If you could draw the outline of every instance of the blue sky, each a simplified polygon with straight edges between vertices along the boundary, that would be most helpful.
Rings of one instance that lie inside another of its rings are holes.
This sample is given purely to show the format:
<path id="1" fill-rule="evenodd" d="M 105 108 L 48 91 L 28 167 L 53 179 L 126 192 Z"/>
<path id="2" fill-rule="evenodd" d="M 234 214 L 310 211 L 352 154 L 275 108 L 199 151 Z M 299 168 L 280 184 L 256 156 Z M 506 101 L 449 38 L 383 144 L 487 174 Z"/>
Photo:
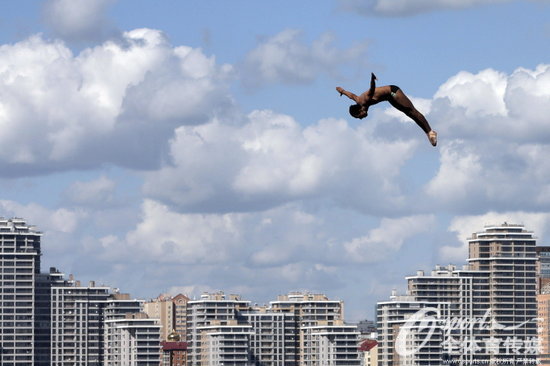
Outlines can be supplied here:
<path id="1" fill-rule="evenodd" d="M 544 245 L 550 228 L 550 74 L 550 1 L 472 0 L 408 0 L 258 1 L 32 0 L 0 3 L 0 216 L 23 217 L 43 231 L 43 267 L 55 266 L 84 280 L 93 279 L 143 298 L 181 291 L 195 297 L 203 291 L 223 290 L 263 304 L 292 289 L 320 292 L 345 301 L 348 320 L 372 319 L 375 301 L 387 299 L 393 287 L 405 291 L 404 276 L 440 264 L 463 264 L 467 255 L 465 238 L 485 225 L 505 221 L 525 224 Z M 376 73 L 379 85 L 397 84 L 405 91 L 439 134 L 439 145 L 433 149 L 417 125 L 383 103 L 372 108 L 367 119 L 355 120 L 346 113 L 350 101 L 337 95 L 336 85 L 361 94 L 368 86 L 370 71 Z"/>

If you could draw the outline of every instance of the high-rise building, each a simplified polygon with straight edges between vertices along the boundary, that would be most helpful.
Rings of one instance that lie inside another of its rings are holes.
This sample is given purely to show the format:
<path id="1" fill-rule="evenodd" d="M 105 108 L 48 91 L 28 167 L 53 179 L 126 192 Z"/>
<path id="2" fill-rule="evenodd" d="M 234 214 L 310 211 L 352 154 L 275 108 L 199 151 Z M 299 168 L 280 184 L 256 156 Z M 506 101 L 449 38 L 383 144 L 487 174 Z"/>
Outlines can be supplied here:
<path id="1" fill-rule="evenodd" d="M 203 294 L 200 300 L 189 301 L 187 305 L 187 323 L 188 363 L 195 365 L 213 365 L 222 362 L 226 365 L 251 365 L 282 366 L 323 364 L 324 365 L 360 365 L 357 325 L 345 325 L 343 321 L 343 302 L 330 300 L 325 295 L 304 293 L 292 293 L 288 295 L 280 296 L 267 307 L 251 306 L 249 301 L 244 301 L 238 296 L 232 295 L 227 298 L 223 293 Z"/>
<path id="2" fill-rule="evenodd" d="M 536 246 L 537 260 L 536 264 L 537 278 L 537 292 L 541 294 L 546 286 L 546 292 L 550 292 L 550 246 Z"/>
<path id="3" fill-rule="evenodd" d="M 256 307 L 242 314 L 246 319 L 247 323 L 252 326 L 253 331 L 250 337 L 250 344 L 252 361 L 252 365 L 296 365 L 297 353 L 296 343 L 297 339 L 297 322 L 293 313 L 278 312 L 274 312 L 265 307 Z"/>
<path id="4" fill-rule="evenodd" d="M 130 305 L 136 301 L 112 299 L 106 307 L 106 313 L 109 312 L 109 308 L 116 310 L 106 317 L 105 322 L 105 360 L 103 365 L 108 366 L 117 366 L 121 365 L 138 366 L 158 366 L 161 361 L 160 338 L 160 325 L 157 319 L 150 319 L 146 313 L 138 312 L 124 313 L 123 317 L 121 316 L 113 316 L 122 308 Z"/>
<path id="5" fill-rule="evenodd" d="M 43 350 L 44 331 L 39 339 L 35 337 L 36 320 L 43 322 L 44 318 L 35 318 L 36 305 L 43 306 L 43 298 L 36 298 L 36 284 L 40 271 L 40 263 L 41 249 L 40 245 L 41 233 L 21 219 L 1 219 L 0 220 L 0 358 L 0 365 L 27 365 L 34 364 L 36 356 L 35 351 L 35 343 L 39 342 Z M 43 324 L 38 325 L 43 328 Z"/>
<path id="6" fill-rule="evenodd" d="M 70 275 L 68 280 L 64 279 L 62 274 L 54 269 L 52 273 L 56 273 L 56 281 L 51 286 L 51 366 L 77 365 L 158 365 L 160 361 L 160 325 L 158 319 L 151 319 L 142 311 L 143 300 L 130 299 L 129 294 L 121 294 L 108 286 L 97 286 L 93 280 L 85 286 Z"/>
<path id="7" fill-rule="evenodd" d="M 543 365 L 550 365 L 550 246 L 536 246 L 537 258 L 537 301 L 539 325 L 538 330 L 538 335 L 540 344 L 539 362 Z"/>
<path id="8" fill-rule="evenodd" d="M 379 302 L 377 306 L 378 338 L 378 365 L 384 366 L 403 365 L 440 365 L 443 352 L 443 331 L 439 329 L 419 328 L 415 327 L 416 323 L 411 321 L 415 315 L 423 311 L 432 317 L 438 314 L 448 317 L 452 304 L 443 301 L 433 302 L 416 300 L 414 296 L 408 295 L 397 295 L 394 291 L 389 301 Z M 404 348 L 407 352 L 398 351 Z"/>
<path id="9" fill-rule="evenodd" d="M 550 293 L 542 293 L 537 296 L 538 304 L 538 311 L 539 325 L 538 329 L 539 345 L 540 346 L 539 353 L 539 359 L 540 364 L 545 365 L 550 365 Z"/>
<path id="10" fill-rule="evenodd" d="M 87 286 L 82 286 L 80 281 L 75 281 L 72 274 L 68 280 L 57 279 L 59 281 L 51 287 L 51 366 L 80 365 L 100 365 L 103 361 L 103 309 L 105 302 L 110 297 L 110 288 L 105 286 L 99 287 L 92 283 Z"/>
<path id="11" fill-rule="evenodd" d="M 52 286 L 63 281 L 63 275 L 56 268 L 52 267 L 49 273 L 41 273 L 36 277 L 35 298 L 35 359 L 34 366 L 47 366 L 51 365 L 51 350 L 52 346 L 51 341 L 51 315 L 52 311 L 51 306 L 51 290 Z"/>
<path id="12" fill-rule="evenodd" d="M 536 240 L 531 232 L 526 231 L 523 226 L 505 223 L 497 226 L 487 226 L 483 232 L 476 233 L 468 240 L 469 246 L 469 265 L 472 270 L 489 272 L 489 293 L 474 294 L 477 306 L 474 310 L 474 316 L 479 317 L 489 309 L 496 324 L 482 337 L 495 341 L 490 347 L 485 347 L 487 354 L 477 359 L 487 359 L 496 363 L 504 354 L 507 360 L 518 364 L 526 359 L 534 359 L 535 357 L 526 346 L 534 341 L 537 336 L 536 261 Z"/>
<path id="13" fill-rule="evenodd" d="M 421 271 L 415 276 L 407 277 L 409 305 L 394 301 L 378 303 L 379 351 L 379 365 L 406 364 L 422 361 L 425 365 L 436 365 L 444 359 L 465 364 L 483 363 L 488 364 L 498 364 L 503 362 L 518 364 L 535 360 L 537 335 L 536 272 L 535 266 L 536 258 L 535 248 L 536 242 L 531 232 L 524 230 L 523 226 L 505 223 L 501 225 L 487 226 L 483 232 L 474 233 L 468 241 L 469 245 L 468 265 L 460 271 L 453 266 L 445 268 L 437 267 L 428 277 Z M 430 303 L 438 313 L 439 323 L 447 327 L 439 329 L 437 325 L 432 326 L 431 340 L 443 336 L 440 349 L 430 349 L 430 343 L 425 343 L 421 332 L 417 337 L 412 331 L 404 332 L 411 337 L 410 346 L 419 343 L 423 345 L 412 353 L 396 352 L 396 338 L 402 332 L 404 324 L 420 329 L 411 319 L 423 308 L 417 305 Z M 457 325 L 465 323 L 471 326 L 461 327 Z M 395 357 L 400 357 L 400 363 L 395 363 Z"/>
<path id="14" fill-rule="evenodd" d="M 175 321 L 174 328 L 175 332 L 179 335 L 181 339 L 185 339 L 187 331 L 186 332 L 187 310 L 187 304 L 190 300 L 188 297 L 182 294 L 178 294 L 171 299 L 174 304 L 175 310 Z"/>
<path id="15" fill-rule="evenodd" d="M 187 329 L 188 365 L 210 365 L 214 360 L 217 362 L 223 359 L 225 348 L 220 349 L 219 345 L 225 343 L 225 338 L 239 340 L 235 349 L 230 351 L 235 355 L 231 365 L 248 365 L 248 352 L 243 356 L 243 348 L 248 349 L 249 343 L 250 327 L 240 313 L 250 309 L 250 302 L 242 300 L 239 295 L 231 295 L 227 297 L 222 292 L 210 294 L 204 293 L 199 300 L 192 300 L 187 303 Z"/>
<path id="16" fill-rule="evenodd" d="M 297 352 L 296 356 L 296 364 L 303 364 L 311 352 L 308 348 L 309 344 L 305 341 L 309 338 L 309 333 L 313 331 L 313 327 L 320 325 L 327 326 L 339 326 L 344 320 L 344 311 L 343 302 L 338 300 L 330 300 L 325 294 L 315 294 L 304 292 L 292 292 L 288 294 L 278 296 L 277 300 L 270 302 L 270 307 L 273 312 L 280 312 L 293 314 L 296 322 L 296 326 L 297 334 L 295 348 Z M 360 363 L 356 345 L 355 350 L 355 354 L 350 357 L 356 357 Z M 357 344 L 358 335 L 355 335 Z M 354 363 L 347 363 L 351 365 Z"/>
<path id="17" fill-rule="evenodd" d="M 329 365 L 334 366 L 346 366 L 361 365 L 358 349 L 358 338 L 360 333 L 355 325 L 345 325 L 343 321 L 339 320 L 330 325 L 321 323 L 315 326 L 309 326 L 303 327 L 304 339 L 303 359 L 301 364 L 305 366 Z"/>
<path id="18" fill-rule="evenodd" d="M 186 323 L 186 308 L 189 298 L 181 293 L 175 296 L 161 295 L 155 299 L 145 302 L 144 307 L 144 312 L 148 314 L 151 318 L 159 319 L 162 327 L 161 338 L 162 340 L 166 341 L 169 335 L 174 331 L 180 335 L 180 337 L 185 337 L 186 331 L 185 325 Z"/>
<path id="19" fill-rule="evenodd" d="M 144 303 L 144 312 L 148 314 L 151 318 L 155 318 L 160 320 L 161 327 L 161 339 L 166 341 L 168 337 L 175 328 L 175 305 L 170 296 L 166 295 L 161 295 L 153 300 Z"/>

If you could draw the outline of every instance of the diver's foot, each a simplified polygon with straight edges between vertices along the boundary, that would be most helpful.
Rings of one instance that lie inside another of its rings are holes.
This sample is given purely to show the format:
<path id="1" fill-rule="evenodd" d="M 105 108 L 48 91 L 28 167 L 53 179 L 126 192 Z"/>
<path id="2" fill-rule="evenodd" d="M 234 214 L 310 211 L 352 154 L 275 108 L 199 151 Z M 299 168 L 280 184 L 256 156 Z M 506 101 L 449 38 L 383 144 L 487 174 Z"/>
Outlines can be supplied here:
<path id="1" fill-rule="evenodd" d="M 434 148 L 437 144 L 437 133 L 435 131 L 431 130 L 432 131 L 429 131 L 427 135 L 430 142 Z"/>

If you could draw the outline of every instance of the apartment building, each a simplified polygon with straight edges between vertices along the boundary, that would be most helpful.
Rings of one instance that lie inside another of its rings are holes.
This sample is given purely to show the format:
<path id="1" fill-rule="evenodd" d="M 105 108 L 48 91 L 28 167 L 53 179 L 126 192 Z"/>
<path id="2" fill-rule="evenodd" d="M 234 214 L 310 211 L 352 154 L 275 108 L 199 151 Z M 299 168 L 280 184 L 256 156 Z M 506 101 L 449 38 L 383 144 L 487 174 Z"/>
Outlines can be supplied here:
<path id="1" fill-rule="evenodd" d="M 72 274 L 68 280 L 62 280 L 62 277 L 58 278 L 58 282 L 51 286 L 51 362 L 52 366 L 102 364 L 104 351 L 103 342 L 103 307 L 110 294 L 110 287 L 96 286 L 92 283 L 82 287 L 80 282 L 73 279 Z"/>
<path id="2" fill-rule="evenodd" d="M 0 358 L 0 364 L 11 365 L 27 365 L 35 363 L 35 342 L 43 342 L 45 338 L 35 339 L 36 317 L 35 309 L 37 300 L 43 306 L 42 299 L 37 299 L 35 294 L 37 277 L 40 273 L 40 262 L 41 252 L 40 241 L 42 234 L 23 220 L 18 218 L 8 219 L 0 218 Z"/>
<path id="3" fill-rule="evenodd" d="M 320 323 L 330 326 L 335 324 L 339 321 L 343 321 L 344 317 L 344 311 L 343 302 L 338 300 L 330 300 L 325 294 L 315 294 L 304 292 L 290 292 L 289 294 L 283 295 L 279 295 L 276 300 L 270 302 L 271 311 L 285 313 L 293 314 L 296 321 L 296 326 L 297 334 L 295 348 L 297 352 L 296 364 L 302 364 L 306 358 L 306 337 L 309 327 L 317 326 Z"/>
<path id="4" fill-rule="evenodd" d="M 130 298 L 128 294 L 114 292 L 105 302 L 103 309 L 104 327 L 104 342 L 105 358 L 104 365 L 109 366 L 121 365 L 138 366 L 157 366 L 161 357 L 160 340 L 161 325 L 158 319 L 151 319 L 147 314 L 142 312 L 144 301 Z"/>
<path id="5" fill-rule="evenodd" d="M 105 321 L 105 341 L 108 345 L 106 348 L 106 353 L 104 365 L 109 366 L 127 365 L 128 366 L 158 366 L 161 360 L 160 339 L 160 335 L 161 327 L 157 319 L 150 319 L 147 314 L 139 312 L 133 313 L 125 313 L 124 317 L 114 316 L 107 317 Z M 119 300 L 112 300 L 107 307 L 117 304 Z M 125 305 L 130 304 L 127 301 Z"/>
<path id="6" fill-rule="evenodd" d="M 536 264 L 537 280 L 537 292 L 542 294 L 543 288 L 547 287 L 545 291 L 550 291 L 550 246 L 537 246 L 536 248 L 537 260 Z"/>
<path id="7" fill-rule="evenodd" d="M 143 310 L 146 313 L 152 318 L 160 319 L 161 329 L 161 339 L 166 341 L 168 337 L 174 329 L 175 325 L 175 305 L 173 302 L 171 297 L 167 295 L 160 295 L 159 297 L 153 300 L 144 303 Z"/>
<path id="8" fill-rule="evenodd" d="M 51 290 L 52 286 L 63 281 L 63 274 L 58 271 L 55 267 L 51 267 L 49 273 L 41 273 L 36 276 L 35 289 L 35 345 L 34 352 L 35 366 L 51 366 L 51 350 L 52 346 L 51 339 L 51 301 L 52 295 Z"/>
<path id="9" fill-rule="evenodd" d="M 250 327 L 241 313 L 250 309 L 250 302 L 242 300 L 239 295 L 231 295 L 227 296 L 223 292 L 203 294 L 199 300 L 192 300 L 187 303 L 187 332 L 188 364 L 197 365 L 208 365 L 215 360 L 226 359 L 219 346 L 226 343 L 225 337 L 229 338 L 227 342 L 235 341 L 245 348 L 249 347 Z M 229 365 L 248 365 L 248 352 L 246 358 L 242 354 L 242 348 L 238 351 L 231 351 L 227 356 Z"/>
<path id="10" fill-rule="evenodd" d="M 522 225 L 504 223 L 503 225 L 487 226 L 484 231 L 476 233 L 468 240 L 469 248 L 469 257 L 468 262 L 471 269 L 475 271 L 488 272 L 489 293 L 473 294 L 476 301 L 475 316 L 482 316 L 489 308 L 496 325 L 492 327 L 482 337 L 500 341 L 486 348 L 488 354 L 474 359 L 487 359 L 494 363 L 500 362 L 503 356 L 511 362 L 518 363 L 537 358 L 526 346 L 516 350 L 516 345 L 521 345 L 531 344 L 537 337 L 536 260 L 536 241 L 532 232 L 526 231 Z"/>
<path id="11" fill-rule="evenodd" d="M 53 268 L 57 281 L 51 285 L 51 366 L 76 365 L 126 365 L 133 366 L 158 365 L 160 361 L 160 325 L 158 319 L 150 319 L 146 314 L 142 313 L 143 301 L 130 298 L 128 294 L 121 294 L 108 286 L 97 286 L 92 280 L 85 286 L 71 275 L 66 281 L 62 274 Z"/>
<path id="12" fill-rule="evenodd" d="M 427 317 L 436 318 L 448 316 L 452 308 L 452 304 L 441 301 L 431 302 L 423 300 L 419 301 L 412 295 L 397 295 L 394 291 L 389 301 L 379 302 L 377 306 L 378 340 L 378 366 L 407 366 L 424 365 L 437 366 L 441 365 L 442 355 L 444 351 L 444 331 L 432 323 L 433 327 L 421 327 L 418 320 L 414 320 L 416 315 L 424 311 Z"/>
<path id="13" fill-rule="evenodd" d="M 539 348 L 539 358 L 540 364 L 545 365 L 550 365 L 550 293 L 545 293 L 537 295 L 538 305 L 538 315 L 539 321 L 538 326 Z"/>
<path id="14" fill-rule="evenodd" d="M 407 277 L 408 285 L 407 297 L 409 305 L 395 300 L 378 303 L 379 347 L 379 365 L 412 365 L 418 362 L 428 365 L 435 365 L 445 359 L 468 364 L 480 363 L 495 364 L 505 362 L 517 364 L 534 361 L 536 350 L 533 344 L 537 340 L 536 268 L 536 241 L 531 232 L 526 231 L 522 225 L 505 224 L 486 226 L 484 231 L 475 233 L 468 239 L 469 249 L 468 265 L 459 270 L 452 266 L 446 268 L 438 267 L 427 276 L 420 270 L 416 276 Z M 418 313 L 425 305 L 420 304 L 429 304 L 438 311 L 438 324 L 446 325 L 447 329 L 436 330 L 430 336 L 432 341 L 443 334 L 442 349 L 433 348 L 425 352 L 423 348 L 415 349 L 414 344 L 423 343 L 422 334 L 415 336 L 413 332 L 405 332 L 412 338 L 409 344 L 414 353 L 403 355 L 396 351 L 395 337 L 401 333 L 403 324 L 412 325 L 406 320 Z M 454 322 L 464 322 L 472 324 L 468 327 L 448 326 Z"/>
<path id="15" fill-rule="evenodd" d="M 222 361 L 224 365 L 247 365 L 277 366 L 306 365 L 311 365 L 320 360 L 326 365 L 360 365 L 358 346 L 359 333 L 356 326 L 345 325 L 343 321 L 343 302 L 330 300 L 323 294 L 296 293 L 280 296 L 268 306 L 261 307 L 255 306 L 235 295 L 226 296 L 222 293 L 205 294 L 198 300 L 189 301 L 187 305 L 187 324 L 188 364 L 199 365 L 212 365 Z"/>
<path id="16" fill-rule="evenodd" d="M 346 325 L 343 320 L 343 302 L 329 299 L 323 294 L 293 293 L 281 296 L 267 306 L 253 306 L 239 296 L 220 293 L 205 294 L 198 300 L 192 300 L 181 294 L 173 297 L 159 298 L 146 304 L 108 286 L 98 285 L 93 281 L 83 284 L 71 275 L 67 277 L 53 266 L 48 274 L 40 271 L 41 233 L 21 219 L 0 219 L 0 364 L 13 365 L 155 365 L 176 360 L 181 364 L 204 365 L 253 365 L 272 366 L 314 364 L 320 362 L 327 365 L 359 365 L 358 334 L 357 327 Z M 186 341 L 173 341 L 174 334 L 185 335 Z"/>
<path id="17" fill-rule="evenodd" d="M 175 332 L 179 335 L 181 339 L 185 338 L 187 332 L 186 328 L 187 318 L 187 304 L 190 300 L 188 297 L 182 294 L 179 294 L 171 298 L 174 305 L 175 311 L 174 322 L 174 328 Z"/>
<path id="18" fill-rule="evenodd" d="M 256 307 L 250 311 L 242 314 L 247 323 L 251 325 L 253 331 L 250 337 L 251 361 L 251 365 L 296 365 L 297 355 L 297 323 L 294 313 L 274 312 L 266 307 Z"/>
<path id="19" fill-rule="evenodd" d="M 346 366 L 361 365 L 358 348 L 358 338 L 360 334 L 355 325 L 345 325 L 343 321 L 339 320 L 330 325 L 320 322 L 315 326 L 309 326 L 303 327 L 304 339 L 304 345 L 302 365 L 307 366 L 325 365 L 336 366 Z"/>
<path id="20" fill-rule="evenodd" d="M 539 360 L 541 365 L 550 365 L 550 246 L 536 246 L 537 260 L 537 301 L 539 325 L 538 330 L 538 335 L 540 343 L 540 347 Z"/>
<path id="21" fill-rule="evenodd" d="M 180 335 L 180 337 L 185 337 L 186 331 L 186 309 L 189 298 L 181 293 L 175 296 L 165 295 L 161 295 L 155 299 L 148 301 L 144 303 L 144 312 L 150 316 L 148 317 L 159 319 L 162 327 L 161 334 L 161 339 L 165 342 L 174 331 Z"/>

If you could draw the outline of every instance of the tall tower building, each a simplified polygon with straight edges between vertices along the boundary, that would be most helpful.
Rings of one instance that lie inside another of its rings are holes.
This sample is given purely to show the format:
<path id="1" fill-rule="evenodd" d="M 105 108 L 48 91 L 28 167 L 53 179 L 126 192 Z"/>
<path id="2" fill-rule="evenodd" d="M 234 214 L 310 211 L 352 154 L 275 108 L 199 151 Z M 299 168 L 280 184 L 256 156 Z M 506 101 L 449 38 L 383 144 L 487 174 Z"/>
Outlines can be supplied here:
<path id="1" fill-rule="evenodd" d="M 538 295 L 537 295 L 539 326 L 539 335 L 540 345 L 539 362 L 543 365 L 550 365 L 550 246 L 537 246 L 536 250 L 537 252 L 537 289 Z"/>
<path id="2" fill-rule="evenodd" d="M 160 320 L 161 327 L 161 340 L 166 341 L 168 337 L 175 328 L 175 305 L 170 296 L 164 295 L 160 295 L 159 297 L 153 300 L 144 303 L 144 312 L 148 314 L 152 318 L 156 318 Z"/>
<path id="3" fill-rule="evenodd" d="M 158 366 L 161 360 L 160 337 L 160 325 L 157 319 L 150 319 L 146 313 L 134 311 L 141 308 L 141 301 L 126 299 L 119 299 L 115 298 L 108 301 L 105 310 L 105 332 L 104 340 L 105 348 L 105 362 L 101 365 L 110 366 L 128 365 L 143 366 Z"/>
<path id="4" fill-rule="evenodd" d="M 182 294 L 178 294 L 172 298 L 174 304 L 175 310 L 175 320 L 174 318 L 175 325 L 174 329 L 181 339 L 185 339 L 187 334 L 186 325 L 186 318 L 187 304 L 190 300 L 188 297 Z"/>
<path id="5" fill-rule="evenodd" d="M 443 331 L 436 329 L 432 333 L 432 329 L 410 327 L 409 321 L 419 312 L 426 311 L 430 316 L 434 316 L 434 311 L 445 317 L 449 317 L 453 304 L 442 301 L 429 301 L 425 300 L 419 301 L 412 295 L 397 295 L 394 291 L 389 301 L 379 302 L 377 306 L 378 338 L 378 356 L 377 364 L 382 366 L 413 365 L 440 366 L 443 352 Z M 402 353 L 397 350 L 399 337 L 403 337 L 402 341 L 408 352 Z"/>
<path id="6" fill-rule="evenodd" d="M 183 339 L 186 334 L 186 309 L 189 298 L 181 293 L 175 296 L 161 295 L 155 299 L 145 302 L 143 311 L 149 315 L 149 317 L 159 319 L 162 327 L 161 336 L 162 341 L 166 341 L 171 334 L 175 331 Z"/>
<path id="7" fill-rule="evenodd" d="M 51 366 L 78 365 L 101 365 L 104 359 L 103 334 L 103 307 L 110 294 L 110 288 L 105 286 L 97 286 L 93 283 L 84 286 L 71 275 L 68 280 L 59 279 L 57 283 L 52 286 L 51 291 Z"/>
<path id="8" fill-rule="evenodd" d="M 537 276 L 537 289 L 538 293 L 543 293 L 543 288 L 547 287 L 546 292 L 550 292 L 550 246 L 536 246 L 537 260 L 536 266 Z"/>
<path id="9" fill-rule="evenodd" d="M 529 343 L 537 337 L 537 327 L 536 268 L 536 240 L 531 232 L 526 231 L 522 225 L 504 224 L 495 226 L 487 226 L 483 232 L 474 233 L 468 241 L 469 247 L 469 264 L 472 271 L 488 272 L 489 286 L 488 291 L 475 295 L 476 301 L 476 307 L 474 311 L 474 316 L 481 316 L 489 309 L 495 322 L 494 326 L 489 328 L 487 333 L 482 337 L 498 341 L 490 347 L 486 347 L 487 354 L 477 359 L 488 359 L 496 364 L 503 354 L 510 362 L 517 363 L 523 362 L 527 358 L 535 359 L 534 354 L 526 354 L 524 345 Z M 522 347 L 516 348 L 520 343 Z"/>
<path id="10" fill-rule="evenodd" d="M 35 304 L 36 300 L 35 289 L 37 277 L 40 273 L 40 260 L 41 252 L 40 243 L 41 233 L 21 219 L 1 219 L 0 220 L 0 358 L 0 365 L 29 365 L 35 362 Z"/>
<path id="11" fill-rule="evenodd" d="M 279 295 L 276 301 L 270 302 L 270 311 L 293 314 L 296 322 L 296 334 L 295 341 L 296 357 L 295 361 L 297 365 L 323 364 L 330 365 L 360 365 L 358 349 L 359 333 L 356 326 L 344 326 L 344 305 L 342 300 L 330 300 L 325 294 L 315 294 L 304 292 L 292 292 L 286 295 Z"/>
<path id="12" fill-rule="evenodd" d="M 543 293 L 538 295 L 538 306 L 539 328 L 538 327 L 540 346 L 539 361 L 541 365 L 550 365 L 550 293 Z"/>
<path id="13" fill-rule="evenodd" d="M 157 319 L 151 319 L 142 311 L 143 301 L 130 298 L 129 294 L 122 294 L 107 286 L 97 286 L 93 280 L 84 286 L 71 275 L 67 281 L 60 272 L 55 270 L 56 280 L 51 286 L 51 360 L 49 364 L 53 366 L 98 365 L 158 365 L 160 361 L 160 325 Z"/>
<path id="14" fill-rule="evenodd" d="M 536 263 L 535 237 L 521 226 L 505 223 L 501 225 L 487 226 L 483 232 L 474 233 L 468 241 L 469 245 L 468 265 L 458 271 L 453 265 L 446 268 L 438 267 L 428 277 L 420 270 L 416 276 L 407 277 L 410 305 L 393 301 L 378 303 L 379 332 L 381 334 L 379 360 L 381 365 L 404 364 L 408 362 L 431 365 L 447 360 L 451 363 L 496 365 L 505 362 L 509 364 L 525 364 L 535 360 L 537 334 Z M 429 304 L 439 312 L 439 323 L 448 328 L 443 331 L 434 324 L 431 339 L 443 336 L 440 348 L 429 348 L 430 344 L 423 342 L 422 334 L 415 336 L 413 332 L 405 332 L 415 338 L 408 341 L 410 345 L 423 344 L 429 352 L 422 348 L 405 355 L 396 353 L 396 339 L 404 324 L 415 325 L 411 320 L 422 309 L 415 304 Z M 400 363 L 396 363 L 396 357 L 401 357 Z M 456 324 L 470 324 L 463 327 Z"/>
<path id="15" fill-rule="evenodd" d="M 334 301 L 321 294 L 297 293 L 281 296 L 268 307 L 251 306 L 249 301 L 245 301 L 235 295 L 226 296 L 222 293 L 203 294 L 200 300 L 189 301 L 187 305 L 187 328 L 188 364 L 192 365 L 275 366 L 317 365 L 336 366 L 360 366 L 358 326 L 345 325 L 343 319 L 343 305 L 341 301 Z"/>
<path id="16" fill-rule="evenodd" d="M 259 308 L 254 308 L 250 311 L 242 314 L 247 320 L 252 327 L 253 331 L 250 337 L 250 345 L 252 356 L 252 364 L 257 365 L 281 365 L 292 366 L 296 365 L 297 355 L 296 340 L 297 336 L 296 321 L 294 313 L 274 312 L 264 306 Z"/>
<path id="17" fill-rule="evenodd" d="M 248 365 L 249 355 L 249 341 L 252 327 L 246 323 L 246 319 L 242 317 L 241 312 L 250 309 L 250 302 L 242 300 L 238 295 L 226 295 L 220 292 L 210 294 L 204 293 L 199 300 L 188 301 L 187 306 L 187 327 L 188 365 L 203 365 L 220 364 L 225 361 L 232 365 Z M 235 347 L 228 347 L 231 343 Z"/>

